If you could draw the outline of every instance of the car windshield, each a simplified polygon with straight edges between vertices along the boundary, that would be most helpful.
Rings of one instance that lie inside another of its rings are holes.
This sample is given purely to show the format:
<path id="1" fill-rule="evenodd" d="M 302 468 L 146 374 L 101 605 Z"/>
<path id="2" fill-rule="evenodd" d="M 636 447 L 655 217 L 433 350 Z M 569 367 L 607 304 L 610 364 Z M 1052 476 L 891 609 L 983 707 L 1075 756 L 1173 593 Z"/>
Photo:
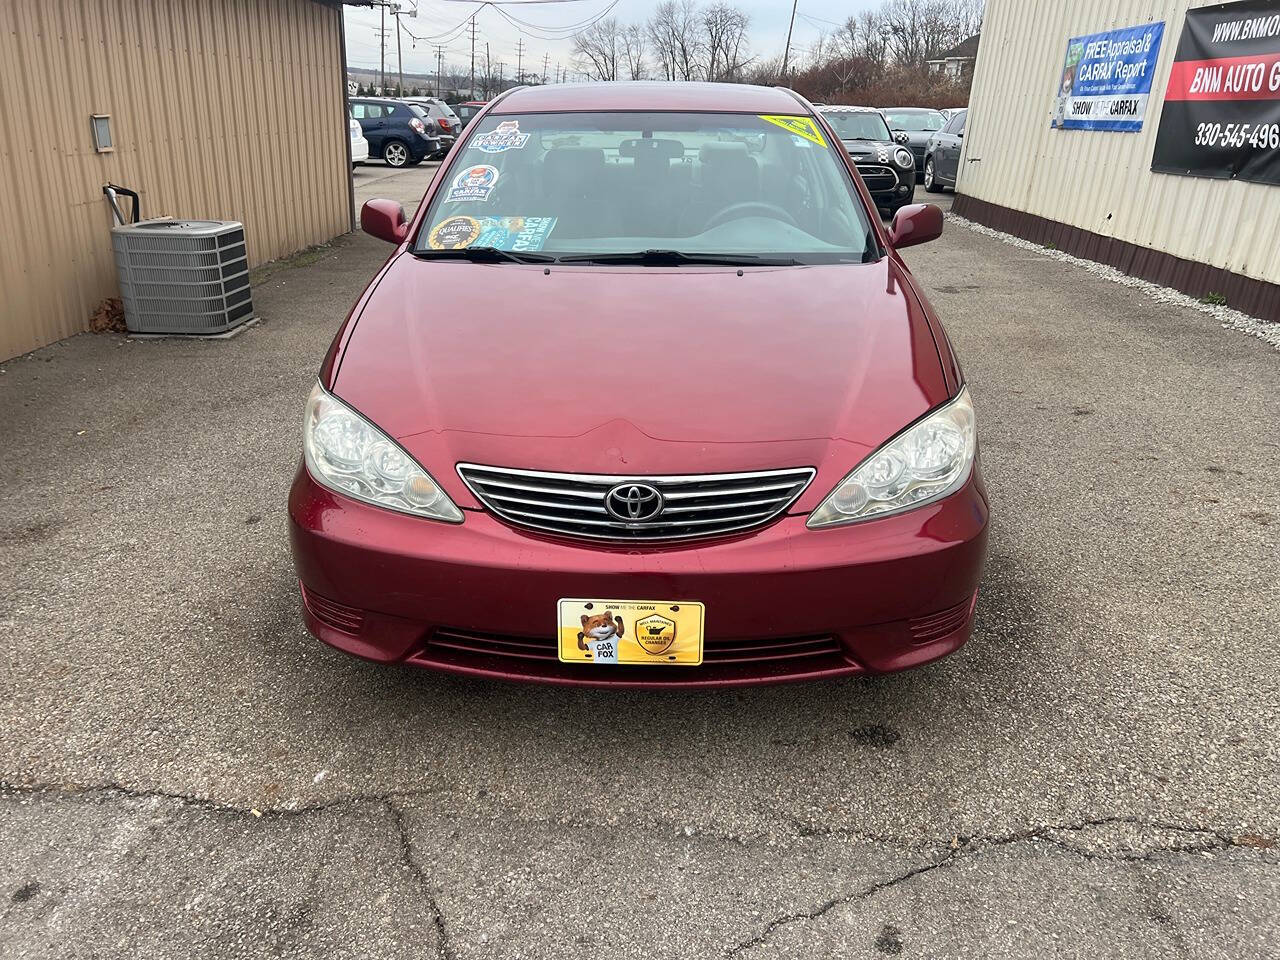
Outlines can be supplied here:
<path id="1" fill-rule="evenodd" d="M 931 132 L 941 129 L 947 119 L 940 112 L 934 111 L 886 111 L 885 114 L 893 128 L 911 132 Z"/>
<path id="2" fill-rule="evenodd" d="M 880 113 L 873 111 L 823 111 L 823 116 L 843 140 L 858 140 L 889 141 L 892 137 Z"/>
<path id="3" fill-rule="evenodd" d="M 748 264 L 756 260 L 808 263 L 862 262 L 879 258 L 879 246 L 845 165 L 812 117 L 706 113 L 618 113 L 490 115 L 468 127 L 465 147 L 442 179 L 414 244 L 417 254 L 485 248 L 585 261 L 601 256 L 606 262 L 687 263 L 693 257 Z"/>

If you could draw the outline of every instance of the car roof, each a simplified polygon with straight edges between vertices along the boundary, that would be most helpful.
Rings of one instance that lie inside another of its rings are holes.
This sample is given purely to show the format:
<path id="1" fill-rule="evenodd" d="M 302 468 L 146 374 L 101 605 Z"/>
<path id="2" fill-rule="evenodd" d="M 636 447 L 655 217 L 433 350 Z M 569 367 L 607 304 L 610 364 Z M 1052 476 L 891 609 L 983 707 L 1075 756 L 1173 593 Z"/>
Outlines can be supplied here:
<path id="1" fill-rule="evenodd" d="M 896 112 L 909 113 L 940 113 L 941 111 L 933 108 L 915 107 L 887 107 L 883 110 L 888 110 Z"/>
<path id="2" fill-rule="evenodd" d="M 836 112 L 837 113 L 866 113 L 877 114 L 881 113 L 881 109 L 872 107 L 849 105 L 825 105 L 818 108 L 819 112 L 826 113 Z"/>
<path id="3" fill-rule="evenodd" d="M 583 84 L 557 84 L 517 88 L 504 95 L 492 108 L 493 114 L 564 111 L 664 111 L 727 112 L 760 114 L 801 115 L 809 113 L 807 105 L 789 90 L 783 88 L 702 82 L 622 81 L 618 82 Z"/>

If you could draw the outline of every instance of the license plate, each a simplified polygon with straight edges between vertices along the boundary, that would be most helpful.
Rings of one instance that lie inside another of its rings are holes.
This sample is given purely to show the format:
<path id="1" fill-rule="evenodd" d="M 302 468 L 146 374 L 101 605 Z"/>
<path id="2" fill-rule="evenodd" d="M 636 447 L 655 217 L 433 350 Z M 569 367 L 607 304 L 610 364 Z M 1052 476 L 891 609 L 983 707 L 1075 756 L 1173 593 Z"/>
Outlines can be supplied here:
<path id="1" fill-rule="evenodd" d="M 559 645 L 559 661 L 569 663 L 696 666 L 702 663 L 704 607 L 702 603 L 683 601 L 637 601 L 562 599 L 558 603 Z"/>

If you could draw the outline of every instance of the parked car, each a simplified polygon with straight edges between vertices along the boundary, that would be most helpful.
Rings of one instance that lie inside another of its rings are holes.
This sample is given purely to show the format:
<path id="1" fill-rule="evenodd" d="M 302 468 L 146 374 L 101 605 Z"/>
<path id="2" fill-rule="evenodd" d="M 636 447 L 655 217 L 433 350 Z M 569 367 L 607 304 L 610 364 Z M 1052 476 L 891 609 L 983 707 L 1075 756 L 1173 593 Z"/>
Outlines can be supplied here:
<path id="1" fill-rule="evenodd" d="M 923 182 L 927 192 L 940 193 L 948 186 L 954 188 L 958 181 L 958 172 L 967 115 L 967 108 L 958 111 L 931 139 L 927 147 Z"/>
<path id="2" fill-rule="evenodd" d="M 392 168 L 418 164 L 423 160 L 441 153 L 444 147 L 436 126 L 422 106 L 388 98 L 356 98 L 349 101 L 352 118 L 358 121 L 369 144 L 370 155 L 382 159 Z"/>
<path id="3" fill-rule="evenodd" d="M 937 206 L 911 205 L 882 225 L 847 153 L 809 107 L 788 90 L 740 85 L 682 83 L 520 87 L 499 97 L 431 185 L 411 221 L 397 201 L 371 200 L 361 209 L 362 226 L 395 247 L 337 334 L 304 409 L 303 455 L 289 497 L 290 534 L 307 628 L 322 641 L 363 658 L 470 675 L 621 687 L 738 685 L 902 670 L 945 656 L 968 640 L 986 548 L 988 513 L 970 394 L 950 343 L 900 251 L 940 236 L 944 221 Z"/>
<path id="4" fill-rule="evenodd" d="M 881 112 L 873 108 L 853 106 L 824 106 L 818 110 L 840 139 L 845 149 L 854 161 L 878 208 L 888 211 L 889 216 L 912 201 L 916 179 L 914 158 L 910 150 L 894 139 Z"/>
<path id="5" fill-rule="evenodd" d="M 940 111 L 926 108 L 896 107 L 883 110 L 891 130 L 906 132 L 908 140 L 907 145 L 915 156 L 917 173 L 923 172 L 926 149 L 930 136 L 944 126 L 946 119 Z"/>
<path id="6" fill-rule="evenodd" d="M 486 101 L 469 101 L 452 105 L 452 108 L 458 117 L 463 128 L 467 126 L 471 120 L 485 105 Z"/>
<path id="7" fill-rule="evenodd" d="M 948 122 L 956 113 L 957 113 L 962 109 L 967 109 L 966 108 L 955 108 L 944 108 L 939 111 Z"/>
<path id="8" fill-rule="evenodd" d="M 445 146 L 444 152 L 451 148 L 461 131 L 463 126 L 460 120 L 451 107 L 442 100 L 431 97 L 411 97 L 405 98 L 407 102 L 416 104 L 426 110 L 431 118 L 439 128 L 442 141 Z"/>
<path id="9" fill-rule="evenodd" d="M 369 143 L 363 135 L 361 124 L 355 119 L 350 117 L 349 121 L 350 135 L 350 152 L 353 169 L 369 159 Z"/>

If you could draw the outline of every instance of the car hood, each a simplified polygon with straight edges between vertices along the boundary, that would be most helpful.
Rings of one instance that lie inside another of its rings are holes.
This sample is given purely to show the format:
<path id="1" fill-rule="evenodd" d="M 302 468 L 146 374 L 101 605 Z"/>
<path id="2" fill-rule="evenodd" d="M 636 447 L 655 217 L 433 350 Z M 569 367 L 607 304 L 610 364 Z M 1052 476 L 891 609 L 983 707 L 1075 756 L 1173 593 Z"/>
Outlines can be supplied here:
<path id="1" fill-rule="evenodd" d="M 351 332 L 331 385 L 334 392 L 399 441 L 463 507 L 475 504 L 453 469 L 458 462 L 608 475 L 728 472 L 806 466 L 818 467 L 819 476 L 797 508 L 826 491 L 872 450 L 949 396 L 938 350 L 919 301 L 891 256 L 872 264 L 747 269 L 564 267 L 422 261 L 404 253 L 390 263 Z"/>

